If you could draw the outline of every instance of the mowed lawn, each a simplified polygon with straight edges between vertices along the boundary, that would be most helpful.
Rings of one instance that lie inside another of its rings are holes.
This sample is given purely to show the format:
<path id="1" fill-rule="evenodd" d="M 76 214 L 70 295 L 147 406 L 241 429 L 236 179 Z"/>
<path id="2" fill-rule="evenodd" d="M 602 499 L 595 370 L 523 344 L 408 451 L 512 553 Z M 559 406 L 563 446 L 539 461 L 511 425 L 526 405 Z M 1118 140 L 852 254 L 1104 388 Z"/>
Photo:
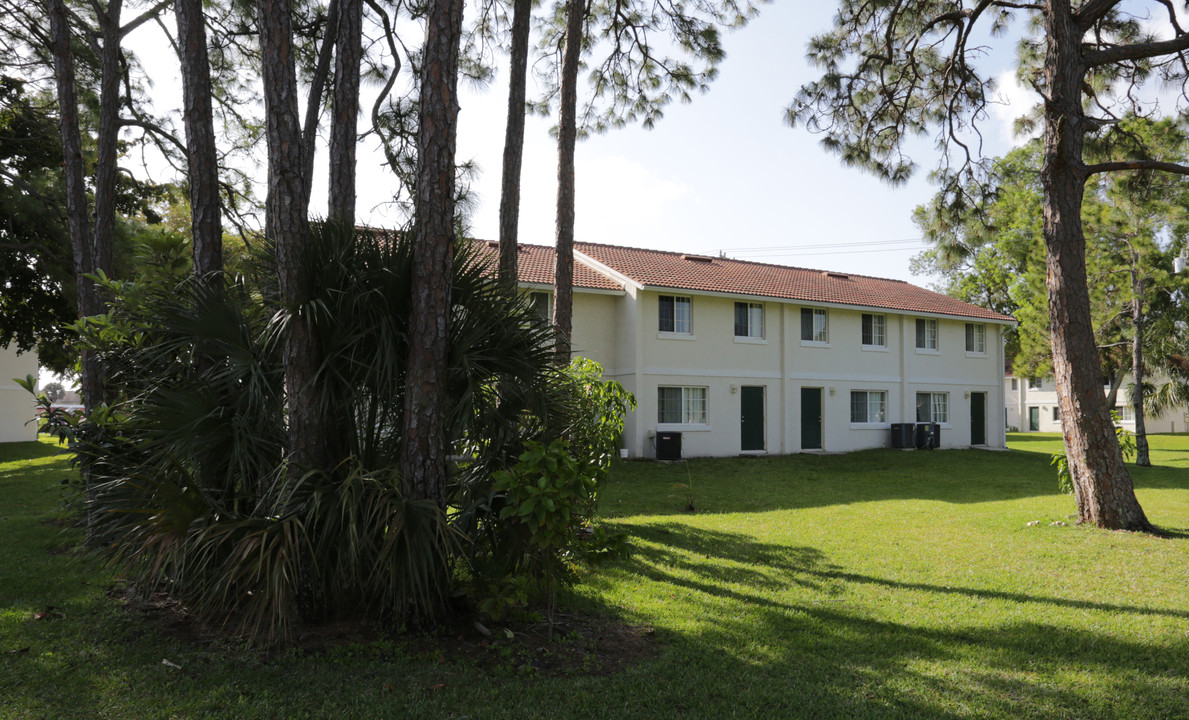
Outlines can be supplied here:
<path id="1" fill-rule="evenodd" d="M 632 534 L 633 557 L 590 574 L 564 601 L 567 611 L 606 614 L 648 631 L 654 654 L 611 675 L 540 676 L 504 661 L 498 648 L 469 659 L 377 632 L 375 641 L 314 652 L 254 652 L 231 644 L 193 641 L 149 622 L 105 595 L 114 580 L 93 558 L 70 551 L 77 537 L 46 521 L 55 516 L 66 466 L 45 443 L 0 448 L 0 718 L 342 718 L 1189 718 L 1189 436 L 1154 436 L 1152 469 L 1133 469 L 1142 506 L 1167 537 L 1101 531 L 1069 525 L 1073 498 L 1058 494 L 1048 454 L 1060 445 L 1056 436 L 1013 435 L 1010 452 L 879 450 L 846 455 L 700 460 L 675 465 L 629 462 L 618 465 L 602 497 L 602 514 Z M 690 486 L 696 514 L 683 512 L 689 490 Z"/>

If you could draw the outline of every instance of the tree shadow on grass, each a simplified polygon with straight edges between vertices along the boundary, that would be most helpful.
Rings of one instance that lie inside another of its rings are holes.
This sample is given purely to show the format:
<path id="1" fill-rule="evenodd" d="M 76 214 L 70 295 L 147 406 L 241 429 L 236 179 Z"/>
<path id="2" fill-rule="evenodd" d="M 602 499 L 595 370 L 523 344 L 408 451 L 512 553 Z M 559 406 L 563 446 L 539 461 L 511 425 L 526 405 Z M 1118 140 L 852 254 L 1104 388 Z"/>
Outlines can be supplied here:
<path id="1" fill-rule="evenodd" d="M 847 571 L 814 548 L 763 544 L 744 535 L 663 523 L 625 526 L 642 541 L 623 570 L 675 590 L 674 599 L 702 620 L 696 631 L 672 634 L 673 662 L 685 664 L 688 681 L 666 689 L 667 694 L 709 718 L 706 679 L 735 684 L 733 709 L 740 717 L 912 717 L 925 718 L 1014 717 L 1189 718 L 1184 699 L 1189 671 L 1189 612 L 1125 602 L 1101 602 L 1035 594 L 897 580 Z M 857 586 L 874 586 L 896 603 L 919 600 L 937 609 L 924 620 L 898 622 L 846 597 Z M 1140 639 L 1127 638 L 1110 619 L 1120 615 L 1148 616 L 1177 631 Z M 1038 619 L 1047 607 L 1089 614 L 1091 630 L 1040 620 L 1019 620 L 1021 605 Z M 964 597 L 984 610 L 1001 604 L 1006 621 L 963 621 Z"/>

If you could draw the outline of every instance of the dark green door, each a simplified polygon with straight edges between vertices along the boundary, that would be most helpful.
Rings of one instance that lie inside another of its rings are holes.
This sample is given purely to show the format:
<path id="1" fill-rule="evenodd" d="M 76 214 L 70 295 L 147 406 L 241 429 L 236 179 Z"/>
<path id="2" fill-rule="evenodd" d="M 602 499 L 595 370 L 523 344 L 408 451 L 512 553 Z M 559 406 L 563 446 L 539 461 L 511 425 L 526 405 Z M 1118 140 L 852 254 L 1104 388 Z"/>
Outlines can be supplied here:
<path id="1" fill-rule="evenodd" d="M 971 399 L 970 408 L 971 416 L 970 420 L 971 426 L 971 445 L 986 445 L 986 393 L 971 393 Z"/>
<path id="2" fill-rule="evenodd" d="M 822 388 L 808 388 L 802 387 L 801 392 L 801 450 L 822 449 Z"/>
<path id="3" fill-rule="evenodd" d="M 743 386 L 741 400 L 741 450 L 746 451 L 765 450 L 765 437 L 764 386 Z"/>
<path id="4" fill-rule="evenodd" d="M 1037 407 L 1028 407 L 1029 425 L 1029 430 L 1034 432 L 1039 430 L 1039 426 L 1040 422 L 1039 417 L 1039 413 L 1040 409 Z"/>

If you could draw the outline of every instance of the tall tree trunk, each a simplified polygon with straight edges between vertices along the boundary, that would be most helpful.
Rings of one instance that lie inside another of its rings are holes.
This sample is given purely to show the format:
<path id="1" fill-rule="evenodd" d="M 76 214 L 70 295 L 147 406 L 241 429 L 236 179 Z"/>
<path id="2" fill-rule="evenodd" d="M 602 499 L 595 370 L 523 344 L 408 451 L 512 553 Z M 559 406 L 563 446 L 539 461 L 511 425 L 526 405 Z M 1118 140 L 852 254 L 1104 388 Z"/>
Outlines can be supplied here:
<path id="1" fill-rule="evenodd" d="M 568 0 L 566 34 L 564 44 L 560 88 L 558 134 L 558 192 L 557 197 L 554 319 L 556 360 L 560 364 L 568 364 L 570 359 L 572 330 L 573 254 L 575 217 L 575 149 L 576 139 L 577 81 L 584 30 L 585 0 Z"/>
<path id="2" fill-rule="evenodd" d="M 120 25 L 123 0 L 110 0 L 106 13 L 96 13 L 101 31 L 101 65 L 98 132 L 94 192 L 93 260 L 95 270 L 112 275 L 116 209 L 115 204 L 119 133 L 120 127 L 119 109 L 121 102 L 120 82 L 122 75 L 121 38 Z M 102 307 L 106 305 L 101 294 L 96 293 L 95 299 Z"/>
<path id="3" fill-rule="evenodd" d="M 1132 249 L 1131 254 L 1131 273 L 1133 297 L 1132 304 L 1133 339 L 1132 344 L 1133 388 L 1131 399 L 1135 421 L 1136 451 L 1136 466 L 1151 467 L 1149 445 L 1146 433 L 1146 427 L 1143 403 L 1143 393 L 1144 373 L 1142 348 L 1144 333 L 1143 297 L 1145 290 L 1145 282 L 1139 266 L 1140 258 L 1138 252 Z"/>
<path id="4" fill-rule="evenodd" d="M 312 190 L 316 150 L 317 131 L 321 114 L 325 86 L 331 67 L 334 49 L 338 35 L 339 7 L 339 0 L 330 0 L 327 13 L 326 31 L 318 53 L 318 58 L 310 80 L 307 98 L 304 123 L 301 133 L 301 146 L 303 191 L 302 202 L 307 219 Z"/>
<path id="5" fill-rule="evenodd" d="M 213 118 L 210 73 L 202 0 L 176 0 L 176 12 L 183 84 L 183 103 L 187 150 L 194 274 L 200 281 L 220 285 L 223 267 L 221 213 L 218 180 L 217 155 Z"/>
<path id="6" fill-rule="evenodd" d="M 337 25 L 333 98 L 333 121 L 331 127 L 329 158 L 328 218 L 351 228 L 355 224 L 357 124 L 360 100 L 359 96 L 360 80 L 362 24 L 362 0 L 339 0 L 339 19 Z"/>
<path id="7" fill-rule="evenodd" d="M 1111 529 L 1151 530 L 1150 525 L 1135 497 L 1132 481 L 1124 465 L 1110 416 L 1102 396 L 1100 360 L 1091 322 L 1085 266 L 1085 240 L 1080 219 L 1086 176 L 1082 159 L 1085 123 L 1081 105 L 1081 89 L 1086 70 L 1080 55 L 1081 32 L 1074 24 L 1068 0 L 1049 0 L 1044 18 L 1046 35 L 1044 156 L 1041 177 L 1044 194 L 1044 235 L 1047 252 L 1047 275 L 1054 370 L 1063 422 L 1064 440 L 1080 521 Z"/>
<path id="8" fill-rule="evenodd" d="M 64 0 L 49 0 L 48 6 L 59 110 L 59 129 L 63 148 L 66 208 L 77 289 L 77 306 L 79 318 L 100 313 L 95 285 L 87 276 L 95 271 L 85 180 L 85 168 L 79 123 L 73 56 L 70 43 L 71 33 Z M 95 356 L 91 351 L 83 349 L 81 360 L 81 392 L 85 410 L 89 413 L 101 402 L 104 394 L 104 383 Z"/>
<path id="9" fill-rule="evenodd" d="M 310 297 L 309 276 L 304 272 L 303 261 L 309 234 L 306 212 L 301 128 L 298 118 L 298 101 L 293 51 L 289 0 L 258 0 L 258 10 L 268 156 L 268 192 L 266 202 L 266 234 L 274 243 L 281 300 L 290 315 L 284 349 L 285 382 L 290 460 L 289 478 L 296 481 L 306 470 L 327 467 L 324 424 L 316 398 L 315 380 L 319 362 L 319 351 L 311 316 L 306 305 Z"/>
<path id="10" fill-rule="evenodd" d="M 501 198 L 499 217 L 499 280 L 506 290 L 514 291 L 518 284 L 518 222 L 520 202 L 521 175 L 526 108 L 526 85 L 532 0 L 514 0 L 510 58 L 508 110 L 503 158 Z"/>
<path id="11" fill-rule="evenodd" d="M 444 509 L 446 468 L 445 407 L 445 368 L 448 355 L 448 328 L 455 235 L 454 212 L 456 130 L 459 107 L 456 90 L 463 9 L 463 0 L 430 0 L 427 17 L 427 30 L 420 79 L 417 185 L 415 198 L 414 281 L 411 298 L 410 336 L 402 435 L 401 473 L 405 493 L 411 498 L 432 500 Z"/>

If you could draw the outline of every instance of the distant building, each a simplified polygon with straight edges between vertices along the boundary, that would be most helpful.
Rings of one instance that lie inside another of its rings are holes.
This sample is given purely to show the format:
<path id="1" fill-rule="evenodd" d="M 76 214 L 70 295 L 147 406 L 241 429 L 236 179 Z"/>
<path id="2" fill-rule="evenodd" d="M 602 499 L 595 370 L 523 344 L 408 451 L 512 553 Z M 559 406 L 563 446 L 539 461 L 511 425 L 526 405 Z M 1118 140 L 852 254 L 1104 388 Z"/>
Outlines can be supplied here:
<path id="1" fill-rule="evenodd" d="M 1005 424 L 1009 431 L 1030 432 L 1062 432 L 1063 428 L 1054 378 L 1022 378 L 1009 373 L 1004 379 L 1005 411 Z M 1181 407 L 1167 411 L 1158 417 L 1145 416 L 1145 430 L 1149 433 L 1172 433 L 1189 431 L 1189 408 Z M 1133 409 L 1125 390 L 1133 380 L 1128 376 L 1123 382 L 1118 392 L 1114 409 L 1120 419 L 1120 425 L 1134 431 L 1135 421 Z M 1103 386 L 1104 397 L 1109 391 L 1109 386 Z"/>

